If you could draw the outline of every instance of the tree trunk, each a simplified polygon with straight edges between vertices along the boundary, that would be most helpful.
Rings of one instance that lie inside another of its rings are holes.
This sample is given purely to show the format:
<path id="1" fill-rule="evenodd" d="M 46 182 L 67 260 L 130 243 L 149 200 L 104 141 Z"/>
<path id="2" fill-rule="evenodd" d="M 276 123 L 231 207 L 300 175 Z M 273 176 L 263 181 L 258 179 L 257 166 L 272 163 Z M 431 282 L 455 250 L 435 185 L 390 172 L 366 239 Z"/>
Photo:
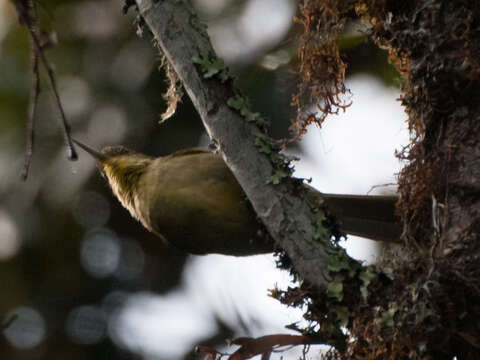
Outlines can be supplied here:
<path id="1" fill-rule="evenodd" d="M 277 297 L 290 305 L 312 299 L 307 311 L 308 318 L 318 323 L 322 330 L 338 325 L 343 317 L 351 339 L 346 348 L 328 355 L 331 359 L 452 359 L 480 359 L 480 202 L 480 2 L 463 0 L 447 1 L 434 0 L 406 1 L 366 0 L 302 2 L 322 14 L 336 14 L 341 21 L 350 17 L 352 8 L 372 25 L 371 34 L 376 43 L 390 52 L 390 57 L 404 77 L 402 101 L 409 116 L 412 143 L 402 154 L 408 161 L 399 178 L 400 203 L 398 210 L 404 221 L 404 247 L 401 253 L 382 264 L 386 273 L 392 273 L 393 278 L 381 273 L 374 281 L 373 271 L 354 265 L 349 277 L 343 273 L 339 283 L 332 283 L 332 270 L 340 275 L 346 265 L 337 263 L 342 256 L 327 254 L 328 249 L 314 240 L 319 231 L 312 225 L 313 211 L 297 196 L 295 182 L 287 180 L 276 186 L 264 182 L 278 170 L 267 151 L 258 150 L 259 128 L 246 121 L 239 111 L 236 96 L 228 78 L 211 79 L 194 65 L 193 59 L 201 57 L 215 63 L 216 59 L 205 31 L 184 1 L 165 0 L 161 1 L 137 0 L 139 11 L 177 73 L 201 116 L 207 130 L 252 203 L 257 213 L 279 246 L 286 250 L 295 268 L 314 290 L 304 286 L 284 293 L 277 293 Z M 216 74 L 224 70 L 215 68 L 207 70 Z"/>

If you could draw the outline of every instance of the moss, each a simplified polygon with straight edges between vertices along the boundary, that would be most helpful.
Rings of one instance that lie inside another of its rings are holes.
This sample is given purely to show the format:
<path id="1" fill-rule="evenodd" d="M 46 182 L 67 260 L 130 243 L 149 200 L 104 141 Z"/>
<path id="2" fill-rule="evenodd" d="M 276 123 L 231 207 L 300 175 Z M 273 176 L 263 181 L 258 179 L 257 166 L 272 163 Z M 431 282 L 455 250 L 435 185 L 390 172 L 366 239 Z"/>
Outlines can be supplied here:
<path id="1" fill-rule="evenodd" d="M 403 76 L 401 101 L 409 117 L 408 122 L 412 143 L 396 155 L 408 164 L 401 172 L 399 180 L 400 203 L 398 210 L 405 222 L 403 255 L 390 257 L 376 268 L 357 266 L 344 259 L 334 246 L 329 247 L 331 281 L 327 294 L 316 293 L 303 282 L 298 288 L 275 292 L 278 299 L 291 306 L 303 306 L 311 329 L 328 331 L 344 324 L 349 331 L 345 349 L 338 348 L 325 355 L 324 359 L 451 359 L 454 355 L 459 359 L 471 359 L 480 357 L 479 346 L 480 330 L 476 321 L 480 315 L 480 272 L 478 268 L 479 246 L 478 195 L 478 168 L 469 169 L 466 164 L 478 165 L 479 114 L 480 59 L 480 3 L 465 0 L 449 1 L 424 0 L 420 1 L 359 0 L 354 1 L 302 1 L 297 21 L 303 25 L 304 33 L 300 39 L 300 74 L 302 82 L 293 102 L 299 109 L 300 115 L 292 127 L 296 138 L 300 137 L 309 123 L 321 124 L 327 115 L 340 111 L 344 106 L 341 96 L 346 90 L 343 84 L 345 67 L 338 50 L 338 40 L 344 23 L 351 15 L 351 9 L 371 25 L 370 35 L 377 45 L 389 52 L 389 60 Z M 448 211 L 453 208 L 459 211 L 473 205 L 473 211 L 463 218 Z M 303 112 L 315 101 L 319 102 L 318 114 Z M 466 224 L 453 235 L 449 229 L 458 226 L 458 222 Z M 322 223 L 324 214 L 319 213 L 316 221 Z M 452 216 L 457 219 L 457 224 L 448 223 Z M 467 169 L 463 177 L 457 172 Z"/>

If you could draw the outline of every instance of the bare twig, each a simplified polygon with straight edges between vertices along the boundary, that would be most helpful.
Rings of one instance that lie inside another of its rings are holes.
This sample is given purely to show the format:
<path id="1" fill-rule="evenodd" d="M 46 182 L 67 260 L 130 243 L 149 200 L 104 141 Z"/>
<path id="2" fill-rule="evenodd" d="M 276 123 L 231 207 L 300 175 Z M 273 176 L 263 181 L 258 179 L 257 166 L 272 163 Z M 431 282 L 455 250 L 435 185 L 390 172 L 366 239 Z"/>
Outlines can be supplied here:
<path id="1" fill-rule="evenodd" d="M 32 40 L 30 37 L 30 49 L 32 65 L 32 80 L 31 84 L 28 114 L 27 125 L 27 133 L 25 157 L 24 165 L 21 176 L 23 180 L 27 179 L 34 148 L 34 122 L 36 114 L 38 99 L 41 90 L 40 83 L 38 61 L 38 53 Z M 34 32 L 37 32 L 37 28 L 32 23 L 32 28 Z"/>
<path id="2" fill-rule="evenodd" d="M 70 126 L 68 122 L 61 102 L 56 83 L 54 72 L 47 59 L 44 52 L 45 48 L 40 40 L 39 33 L 36 22 L 37 18 L 35 2 L 32 0 L 11 0 L 18 11 L 19 21 L 27 27 L 30 37 L 30 48 L 32 59 L 32 77 L 33 75 L 30 97 L 27 127 L 27 136 L 25 160 L 24 167 L 21 175 L 24 180 L 27 178 L 34 147 L 34 120 L 40 91 L 39 68 L 39 59 L 46 70 L 49 80 L 50 88 L 54 96 L 55 101 L 60 113 L 64 137 L 68 150 L 68 159 L 75 160 L 78 158 L 71 139 L 70 132 Z"/>
<path id="3" fill-rule="evenodd" d="M 10 327 L 13 322 L 18 318 L 18 314 L 13 314 L 9 316 L 4 318 L 0 326 L 0 330 L 5 330 Z"/>
<path id="4" fill-rule="evenodd" d="M 31 27 L 27 27 L 29 28 L 29 32 L 35 45 L 39 57 L 43 65 L 47 71 L 47 74 L 49 78 L 49 83 L 55 99 L 58 108 L 60 112 L 63 128 L 63 132 L 64 138 L 68 148 L 68 158 L 71 160 L 76 160 L 78 157 L 75 150 L 71 139 L 70 132 L 70 125 L 69 125 L 62 105 L 61 104 L 60 97 L 57 89 L 56 82 L 53 69 L 52 69 L 45 56 L 43 49 L 37 36 Z"/>

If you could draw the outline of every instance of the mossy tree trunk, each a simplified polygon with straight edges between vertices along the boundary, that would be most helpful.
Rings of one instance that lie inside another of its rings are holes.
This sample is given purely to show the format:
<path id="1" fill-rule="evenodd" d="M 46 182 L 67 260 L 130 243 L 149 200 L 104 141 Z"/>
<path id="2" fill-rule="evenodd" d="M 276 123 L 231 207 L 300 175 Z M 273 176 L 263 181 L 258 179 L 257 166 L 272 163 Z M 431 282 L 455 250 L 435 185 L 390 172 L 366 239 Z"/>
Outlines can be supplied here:
<path id="1" fill-rule="evenodd" d="M 405 1 L 368 0 L 352 2 L 358 14 L 372 25 L 371 36 L 376 44 L 389 51 L 391 60 L 403 76 L 401 101 L 408 113 L 412 142 L 399 156 L 408 161 L 399 178 L 400 201 L 397 208 L 404 220 L 404 259 L 390 263 L 394 274 L 393 285 L 380 289 L 369 299 L 371 308 L 358 315 L 351 328 L 353 341 L 347 354 L 337 354 L 340 358 L 393 359 L 472 359 L 480 359 L 480 22 L 480 2 L 464 0 L 446 1 L 437 0 Z"/>
<path id="2" fill-rule="evenodd" d="M 205 84 L 191 63 L 192 51 L 169 53 L 173 48 L 193 49 L 191 41 L 201 43 L 194 48 L 200 52 L 209 41 L 201 36 L 185 35 L 185 29 L 175 25 L 176 18 L 155 11 L 155 7 L 176 6 L 172 1 L 152 2 L 144 0 L 137 3 L 150 28 L 160 42 L 162 37 L 171 44 L 163 45 L 163 50 L 184 82 L 209 131 L 267 227 L 291 256 L 299 273 L 317 287 L 316 291 L 300 288 L 279 295 L 286 303 L 309 304 L 308 317 L 315 320 L 321 328 L 338 327 L 340 315 L 344 315 L 351 340 L 343 351 L 332 351 L 325 357 L 335 359 L 430 359 L 480 359 L 480 173 L 480 2 L 465 0 L 444 1 L 440 0 L 395 1 L 379 0 L 312 0 L 299 2 L 306 30 L 301 57 L 308 60 L 308 74 L 295 100 L 300 107 L 308 89 L 316 89 L 315 97 L 324 97 L 325 113 L 331 113 L 343 106 L 338 95 L 345 90 L 343 84 L 345 68 L 336 46 L 336 37 L 341 34 L 342 24 L 352 17 L 352 10 L 371 24 L 371 36 L 375 43 L 388 51 L 391 59 L 403 76 L 402 101 L 408 114 L 412 143 L 399 155 L 408 161 L 400 176 L 398 210 L 404 221 L 402 257 L 396 257 L 383 266 L 391 268 L 370 281 L 371 272 L 352 264 L 355 276 L 340 283 L 337 309 L 332 311 L 331 298 L 323 292 L 329 281 L 326 270 L 332 271 L 331 254 L 326 260 L 326 251 L 316 249 L 316 244 L 310 242 L 313 231 L 310 220 L 311 212 L 295 199 L 293 187 L 281 187 L 279 192 L 261 184 L 265 176 L 255 179 L 244 172 L 258 156 L 249 126 L 240 123 L 241 117 L 225 104 L 233 94 L 221 85 Z M 271 164 L 264 157 L 257 173 L 272 173 Z M 314 116 L 295 123 L 295 127 L 301 134 L 305 125 L 316 121 Z M 284 219 L 302 219 L 287 224 L 292 235 L 281 231 Z M 201 31 L 200 26 L 186 13 L 191 29 Z M 250 155 L 242 157 L 239 148 L 246 146 Z M 320 39 L 326 39 L 325 46 L 312 43 Z M 217 71 L 220 80 L 224 81 L 220 67 Z M 343 271 L 347 265 L 343 264 L 336 271 Z M 316 118 L 322 122 L 326 117 L 322 115 Z M 175 43 L 180 35 L 182 44 Z M 292 210 L 294 215 L 285 217 Z"/>

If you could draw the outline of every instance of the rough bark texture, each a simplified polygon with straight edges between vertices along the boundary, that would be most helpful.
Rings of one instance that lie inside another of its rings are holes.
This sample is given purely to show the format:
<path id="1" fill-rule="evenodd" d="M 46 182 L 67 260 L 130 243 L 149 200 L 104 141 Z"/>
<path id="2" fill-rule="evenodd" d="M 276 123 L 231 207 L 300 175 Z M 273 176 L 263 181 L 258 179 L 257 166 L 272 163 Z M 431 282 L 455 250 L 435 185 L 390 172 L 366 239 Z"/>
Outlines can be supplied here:
<path id="1" fill-rule="evenodd" d="M 266 180 L 273 174 L 273 167 L 268 157 L 260 152 L 255 144 L 254 125 L 249 123 L 236 111 L 227 105 L 227 100 L 234 94 L 229 82 L 223 84 L 216 79 L 206 79 L 191 59 L 204 54 L 214 54 L 210 41 L 203 27 L 184 1 L 167 0 L 156 2 L 149 0 L 136 0 L 140 13 L 160 46 L 162 51 L 181 79 L 185 88 L 201 117 L 212 140 L 222 154 L 227 164 L 243 188 L 258 215 L 280 248 L 284 249 L 290 257 L 297 272 L 309 283 L 320 289 L 325 289 L 327 281 L 327 268 L 328 258 L 324 250 L 314 238 L 315 230 L 312 221 L 312 210 L 294 193 L 296 186 L 288 181 L 277 185 L 267 184 Z"/>
<path id="2" fill-rule="evenodd" d="M 369 299 L 370 306 L 358 314 L 351 329 L 352 343 L 345 354 L 336 354 L 331 358 L 352 359 L 453 359 L 480 359 L 480 353 L 480 237 L 480 2 L 463 0 L 449 1 L 413 1 L 359 0 L 355 5 L 357 12 L 372 25 L 372 37 L 377 44 L 389 51 L 390 57 L 404 78 L 401 100 L 409 116 L 412 144 L 401 154 L 408 162 L 400 174 L 399 183 L 400 200 L 399 209 L 405 221 L 403 258 L 392 258 L 389 264 L 395 276 L 392 286 L 377 289 Z"/>
<path id="3" fill-rule="evenodd" d="M 395 276 L 389 278 L 382 273 L 371 282 L 372 271 L 362 268 L 337 266 L 337 274 L 342 276 L 340 282 L 328 284 L 339 285 L 342 290 L 332 302 L 332 296 L 320 296 L 306 286 L 284 292 L 276 292 L 276 297 L 293 307 L 308 303 L 307 318 L 326 329 L 343 319 L 349 331 L 350 340 L 344 349 L 327 354 L 328 359 L 453 359 L 480 359 L 480 351 L 480 199 L 480 2 L 464 0 L 447 1 L 433 0 L 412 1 L 362 0 L 341 2 L 312 0 L 302 2 L 320 23 L 326 14 L 336 13 L 340 22 L 349 18 L 353 9 L 372 25 L 371 35 L 376 43 L 389 51 L 392 60 L 404 77 L 402 101 L 409 116 L 412 143 L 403 154 L 408 162 L 399 179 L 401 199 L 399 208 L 405 223 L 403 256 L 395 256 L 383 265 Z M 328 260 L 325 250 L 315 241 L 311 209 L 296 196 L 294 183 L 286 182 L 274 187 L 265 183 L 273 169 L 268 157 L 260 153 L 255 145 L 254 128 L 225 103 L 233 94 L 229 83 L 205 79 L 192 61 L 195 56 L 213 52 L 207 36 L 183 1 L 166 0 L 157 2 L 137 0 L 141 14 L 181 79 L 201 116 L 207 130 L 254 206 L 255 210 L 279 246 L 288 252 L 297 271 L 318 289 L 326 289 Z M 339 59 L 334 46 L 324 54 Z M 343 276 L 340 272 L 353 268 L 354 277 Z M 326 28 L 317 25 L 312 31 Z M 331 286 L 332 293 L 339 289 Z"/>

